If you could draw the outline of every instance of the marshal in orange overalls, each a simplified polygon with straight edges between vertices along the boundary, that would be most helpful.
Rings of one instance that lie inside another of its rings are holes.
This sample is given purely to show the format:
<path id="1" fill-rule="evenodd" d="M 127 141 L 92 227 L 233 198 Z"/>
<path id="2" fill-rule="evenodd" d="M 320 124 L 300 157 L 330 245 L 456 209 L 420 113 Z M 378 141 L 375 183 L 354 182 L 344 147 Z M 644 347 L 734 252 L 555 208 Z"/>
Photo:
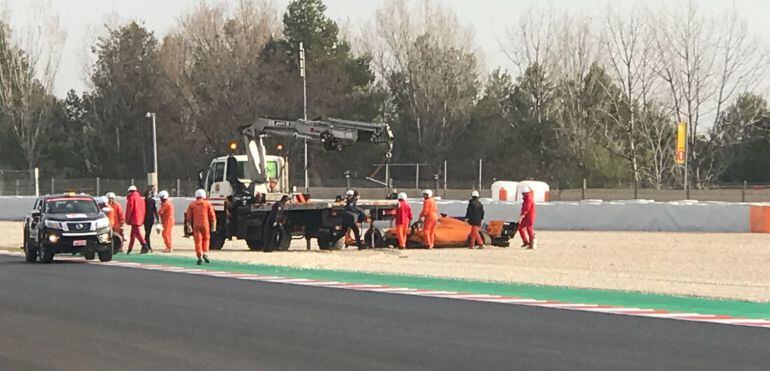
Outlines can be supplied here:
<path id="1" fill-rule="evenodd" d="M 420 216 L 423 220 L 423 237 L 425 244 L 428 249 L 434 248 L 435 242 L 435 229 L 438 219 L 438 211 L 435 199 L 427 195 L 424 200 L 423 208 Z"/>
<path id="2" fill-rule="evenodd" d="M 210 237 L 211 230 L 216 230 L 216 218 L 214 210 L 211 204 L 206 200 L 202 198 L 198 198 L 189 205 L 185 217 L 185 222 L 192 226 L 194 240 L 195 242 L 196 255 L 199 259 L 209 251 Z"/>
<path id="3" fill-rule="evenodd" d="M 158 214 L 161 220 L 163 228 L 162 235 L 166 248 L 163 252 L 172 252 L 172 229 L 174 225 L 175 221 L 174 216 L 174 208 L 173 204 L 170 199 L 161 199 L 161 206 Z"/>

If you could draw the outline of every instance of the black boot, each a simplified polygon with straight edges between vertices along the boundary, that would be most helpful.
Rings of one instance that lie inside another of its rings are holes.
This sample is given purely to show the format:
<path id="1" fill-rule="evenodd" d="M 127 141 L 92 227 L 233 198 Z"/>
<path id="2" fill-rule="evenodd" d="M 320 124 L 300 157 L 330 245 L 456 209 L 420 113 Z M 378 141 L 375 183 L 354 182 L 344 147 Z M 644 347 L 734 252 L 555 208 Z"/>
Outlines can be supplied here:
<path id="1" fill-rule="evenodd" d="M 196 264 L 199 265 L 203 264 L 202 263 L 202 261 L 199 257 Z"/>
<path id="2" fill-rule="evenodd" d="M 206 254 L 204 254 L 203 253 L 202 258 L 205 262 L 206 263 L 210 263 L 210 262 Z"/>
<path id="3" fill-rule="evenodd" d="M 149 250 L 146 244 L 143 244 L 141 249 L 140 254 L 144 254 L 148 253 Z"/>

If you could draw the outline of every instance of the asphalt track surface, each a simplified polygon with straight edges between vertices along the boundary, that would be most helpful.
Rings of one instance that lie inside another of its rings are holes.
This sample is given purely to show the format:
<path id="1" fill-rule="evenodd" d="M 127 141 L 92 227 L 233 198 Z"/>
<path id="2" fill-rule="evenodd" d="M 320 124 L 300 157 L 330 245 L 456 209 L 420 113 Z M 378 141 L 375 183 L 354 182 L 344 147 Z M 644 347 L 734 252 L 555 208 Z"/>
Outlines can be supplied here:
<path id="1" fill-rule="evenodd" d="M 538 369 L 547 370 L 655 370 L 671 369 L 728 370 L 767 370 L 770 365 L 770 332 L 766 329 L 612 315 L 530 307 L 290 285 L 61 262 L 50 265 L 24 263 L 21 257 L 0 256 L 0 370 L 280 370 L 303 369 L 326 370 L 393 370 L 398 369 L 489 370 Z"/>

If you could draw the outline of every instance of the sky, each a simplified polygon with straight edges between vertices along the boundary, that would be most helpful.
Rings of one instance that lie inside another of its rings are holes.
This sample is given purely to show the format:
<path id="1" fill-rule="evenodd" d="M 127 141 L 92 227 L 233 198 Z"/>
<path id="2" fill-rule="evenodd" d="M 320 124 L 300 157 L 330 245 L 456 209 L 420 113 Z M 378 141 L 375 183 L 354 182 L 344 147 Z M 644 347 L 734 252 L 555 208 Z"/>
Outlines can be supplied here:
<path id="1" fill-rule="evenodd" d="M 55 94 L 63 97 L 71 88 L 79 92 L 87 89 L 83 67 L 89 45 L 105 23 L 115 19 L 124 21 L 134 19 L 138 20 L 161 37 L 176 23 L 180 16 L 193 7 L 198 0 L 50 0 L 52 12 L 58 13 L 61 22 L 67 34 L 60 67 L 55 84 Z M 490 70 L 499 66 L 513 70 L 513 66 L 503 53 L 501 45 L 505 43 L 506 27 L 514 26 L 524 12 L 535 2 L 523 0 L 436 0 L 440 3 L 453 9 L 463 25 L 474 29 L 476 46 L 483 51 L 486 67 Z M 370 19 L 381 4 L 382 0 L 326 0 L 327 14 L 334 20 L 355 25 Z M 757 33 L 770 44 L 770 0 L 734 0 L 735 7 L 748 19 L 752 31 Z M 560 10 L 590 13 L 606 6 L 608 0 L 550 0 L 547 6 Z M 34 19 L 36 13 L 30 10 L 28 0 L 6 0 L 12 28 L 22 27 Z M 654 8 L 665 5 L 666 0 L 614 0 L 613 7 L 629 9 L 635 4 L 642 3 Z M 728 0 L 699 0 L 698 5 L 706 12 L 712 13 L 731 5 Z M 288 0 L 274 0 L 277 7 L 284 8 Z"/>

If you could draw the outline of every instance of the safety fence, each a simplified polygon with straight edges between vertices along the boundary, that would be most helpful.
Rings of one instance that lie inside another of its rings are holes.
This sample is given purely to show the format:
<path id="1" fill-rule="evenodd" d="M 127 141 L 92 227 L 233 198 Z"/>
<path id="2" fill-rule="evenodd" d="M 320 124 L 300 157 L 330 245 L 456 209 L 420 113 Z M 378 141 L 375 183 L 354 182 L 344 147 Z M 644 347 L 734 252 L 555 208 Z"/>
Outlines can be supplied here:
<path id="1" fill-rule="evenodd" d="M 537 204 L 536 228 L 542 230 L 632 231 L 709 232 L 734 233 L 770 233 L 770 204 L 707 202 L 687 202 L 614 201 L 606 202 L 587 200 L 574 202 L 561 201 Z M 34 197 L 0 197 L 0 220 L 18 221 L 23 219 L 34 203 Z M 518 217 L 521 203 L 484 200 L 485 210 L 485 220 L 516 221 Z M 437 204 L 441 213 L 451 216 L 463 216 L 468 202 L 462 201 L 440 200 Z M 192 198 L 181 197 L 171 199 L 175 206 L 176 221 L 180 223 L 184 220 L 183 214 Z M 413 198 L 408 201 L 419 211 L 421 200 Z M 118 198 L 119 202 L 124 203 L 124 198 Z"/>
<path id="2" fill-rule="evenodd" d="M 390 188 L 386 187 L 384 171 L 380 171 L 375 177 L 370 177 L 366 174 L 352 174 L 348 177 L 331 177 L 310 181 L 310 192 L 313 198 L 333 198 L 337 195 L 344 194 L 346 189 L 356 189 L 367 198 L 380 198 L 397 191 L 403 191 L 412 196 L 417 196 L 421 189 L 433 189 L 438 196 L 447 199 L 466 200 L 472 190 L 479 189 L 477 180 L 447 180 L 446 184 L 430 166 L 420 166 L 419 173 L 416 166 L 394 166 L 388 172 L 391 177 Z M 147 178 L 123 179 L 104 179 L 100 177 L 86 178 L 53 178 L 42 175 L 36 180 L 34 171 L 22 170 L 0 170 L 0 196 L 25 196 L 38 194 L 51 194 L 71 191 L 92 194 L 103 194 L 107 192 L 114 192 L 119 195 L 124 194 L 130 185 L 136 185 L 140 190 L 148 187 Z M 576 201 L 590 199 L 595 199 L 608 201 L 637 199 L 661 201 L 673 201 L 687 199 L 684 190 L 639 188 L 635 195 L 633 188 L 593 188 L 559 189 L 552 185 L 548 199 L 555 201 Z M 719 184 L 706 189 L 691 189 L 689 199 L 703 201 L 740 202 L 770 202 L 770 184 Z M 192 196 L 199 185 L 196 179 L 160 179 L 159 189 L 166 190 L 173 196 L 179 197 Z M 482 181 L 481 197 L 491 197 L 491 180 Z M 304 191 L 304 182 L 294 182 L 296 191 Z"/>

